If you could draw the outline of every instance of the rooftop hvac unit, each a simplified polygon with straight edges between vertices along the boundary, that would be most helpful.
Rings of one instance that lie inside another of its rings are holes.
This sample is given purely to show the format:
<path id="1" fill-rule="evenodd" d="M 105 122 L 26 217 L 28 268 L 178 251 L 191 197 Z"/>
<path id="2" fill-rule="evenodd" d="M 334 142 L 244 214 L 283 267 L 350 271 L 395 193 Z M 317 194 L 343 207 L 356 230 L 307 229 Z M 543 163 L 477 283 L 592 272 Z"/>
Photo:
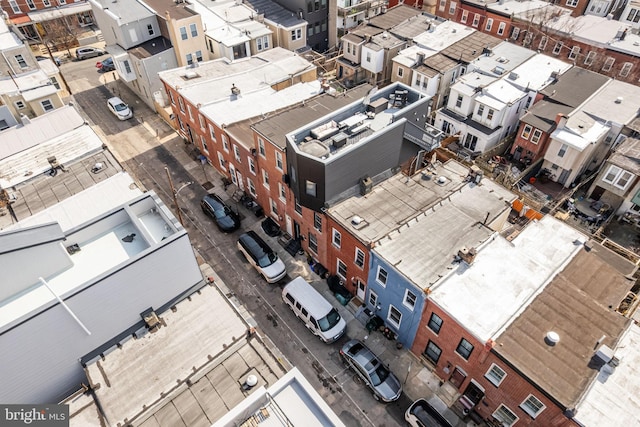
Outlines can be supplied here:
<path id="1" fill-rule="evenodd" d="M 372 191 L 373 185 L 372 179 L 368 176 L 366 176 L 360 179 L 360 194 L 364 196 L 364 195 L 368 194 Z"/>
<path id="2" fill-rule="evenodd" d="M 602 344 L 597 350 L 595 354 L 595 357 L 604 363 L 608 363 L 614 359 L 614 352 L 611 348 L 606 345 Z"/>

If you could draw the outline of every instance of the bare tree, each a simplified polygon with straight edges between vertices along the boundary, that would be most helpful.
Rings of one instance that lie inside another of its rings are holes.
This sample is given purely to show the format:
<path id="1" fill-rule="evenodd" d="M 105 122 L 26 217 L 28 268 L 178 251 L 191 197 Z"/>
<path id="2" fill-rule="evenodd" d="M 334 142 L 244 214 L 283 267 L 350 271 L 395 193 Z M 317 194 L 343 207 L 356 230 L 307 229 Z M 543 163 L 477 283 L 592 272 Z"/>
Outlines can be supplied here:
<path id="1" fill-rule="evenodd" d="M 56 51 L 66 50 L 70 58 L 72 56 L 70 50 L 73 47 L 77 46 L 77 36 L 76 29 L 69 21 L 69 17 L 65 16 L 61 16 L 61 17 L 51 20 L 43 22 L 42 25 L 44 33 L 42 36 L 43 43 L 46 45 L 48 49 L 52 49 Z"/>

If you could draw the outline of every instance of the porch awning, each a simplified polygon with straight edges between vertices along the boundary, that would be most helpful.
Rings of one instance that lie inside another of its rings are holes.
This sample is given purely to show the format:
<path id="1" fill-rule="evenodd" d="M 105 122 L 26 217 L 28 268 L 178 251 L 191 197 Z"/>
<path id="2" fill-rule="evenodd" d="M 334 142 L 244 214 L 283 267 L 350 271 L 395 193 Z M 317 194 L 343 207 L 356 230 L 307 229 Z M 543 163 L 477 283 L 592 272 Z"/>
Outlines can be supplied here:
<path id="1" fill-rule="evenodd" d="M 64 6 L 41 10 L 28 13 L 28 16 L 32 21 L 37 23 L 49 21 L 63 17 L 91 11 L 91 5 L 88 3 L 76 3 Z"/>
<path id="2" fill-rule="evenodd" d="M 11 22 L 15 25 L 22 25 L 31 22 L 31 18 L 27 15 L 18 17 L 14 18 L 11 18 Z"/>

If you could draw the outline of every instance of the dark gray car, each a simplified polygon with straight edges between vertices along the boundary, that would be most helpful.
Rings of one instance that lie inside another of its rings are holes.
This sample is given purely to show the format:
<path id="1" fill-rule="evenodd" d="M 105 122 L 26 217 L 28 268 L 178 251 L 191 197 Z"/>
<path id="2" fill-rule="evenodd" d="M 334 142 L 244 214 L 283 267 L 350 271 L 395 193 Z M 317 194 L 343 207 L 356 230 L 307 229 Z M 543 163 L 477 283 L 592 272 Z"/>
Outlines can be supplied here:
<path id="1" fill-rule="evenodd" d="M 229 206 L 225 204 L 219 196 L 215 194 L 208 194 L 201 200 L 201 207 L 204 213 L 206 214 L 214 220 L 221 231 L 228 233 L 237 230 L 240 226 L 240 218 Z"/>
<path id="2" fill-rule="evenodd" d="M 340 353 L 346 362 L 368 386 L 372 389 L 375 399 L 385 402 L 391 402 L 396 400 L 400 397 L 402 390 L 402 386 L 397 378 L 380 360 L 376 355 L 361 342 L 357 340 L 350 340 L 341 348 Z"/>

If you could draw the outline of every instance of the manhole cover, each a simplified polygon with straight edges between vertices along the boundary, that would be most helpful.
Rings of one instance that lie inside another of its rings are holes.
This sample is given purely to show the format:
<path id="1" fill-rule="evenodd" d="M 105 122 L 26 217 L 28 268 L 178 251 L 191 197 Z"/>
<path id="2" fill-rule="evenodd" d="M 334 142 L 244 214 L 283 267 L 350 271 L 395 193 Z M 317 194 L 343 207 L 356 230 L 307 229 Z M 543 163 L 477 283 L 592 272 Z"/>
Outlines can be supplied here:
<path id="1" fill-rule="evenodd" d="M 207 191 L 215 187 L 216 186 L 209 181 L 207 181 L 201 185 Z"/>

